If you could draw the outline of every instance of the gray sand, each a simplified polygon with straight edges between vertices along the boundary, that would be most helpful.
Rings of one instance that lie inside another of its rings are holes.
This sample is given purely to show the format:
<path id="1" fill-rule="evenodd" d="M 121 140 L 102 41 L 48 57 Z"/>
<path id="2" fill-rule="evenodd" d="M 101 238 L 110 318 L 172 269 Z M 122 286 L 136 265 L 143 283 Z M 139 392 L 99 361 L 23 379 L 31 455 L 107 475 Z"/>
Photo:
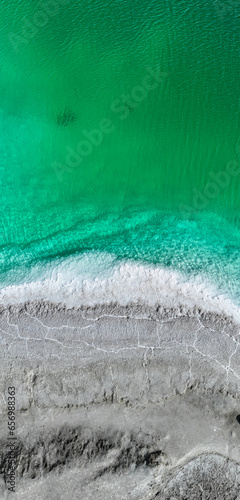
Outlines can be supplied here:
<path id="1" fill-rule="evenodd" d="M 7 419 L 6 407 L 7 387 L 16 386 L 17 482 L 15 500 L 35 498 L 40 500 L 90 499 L 94 495 L 98 499 L 161 499 L 166 500 L 185 499 L 240 499 L 240 425 L 236 417 L 240 414 L 240 328 L 229 318 L 199 311 L 155 309 L 134 305 L 123 307 L 115 305 L 91 308 L 68 309 L 63 306 L 41 302 L 1 308 L 0 323 L 1 349 L 0 392 L 0 410 L 1 470 L 6 469 Z M 13 494 L 7 491 L 3 472 L 0 486 L 1 498 L 12 498 Z"/>

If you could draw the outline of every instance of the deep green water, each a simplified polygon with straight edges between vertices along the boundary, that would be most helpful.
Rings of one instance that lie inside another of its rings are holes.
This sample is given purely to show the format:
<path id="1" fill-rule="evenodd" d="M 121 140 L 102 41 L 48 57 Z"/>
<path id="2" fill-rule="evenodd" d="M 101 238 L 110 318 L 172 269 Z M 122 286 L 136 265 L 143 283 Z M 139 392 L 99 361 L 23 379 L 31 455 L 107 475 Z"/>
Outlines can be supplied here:
<path id="1" fill-rule="evenodd" d="M 1 239 L 2 285 L 28 280 L 28 271 L 36 264 L 48 262 L 74 254 L 80 255 L 92 250 L 111 252 L 121 259 L 131 258 L 165 266 L 191 274 L 202 274 L 217 283 L 224 292 L 239 300 L 240 198 L 240 128 L 239 124 L 240 104 L 240 5 L 219 11 L 214 2 L 192 0 L 144 1 L 70 1 L 46 6 L 56 9 L 55 15 L 40 16 L 43 7 L 32 0 L 1 2 L 0 69 L 0 167 L 2 234 Z M 106 132 L 91 136 L 101 144 L 80 143 L 92 132 L 104 124 Z M 161 82 L 149 74 L 153 72 L 162 73 Z M 82 146 L 80 159 L 76 157 L 79 142 Z M 144 81 L 155 88 L 143 90 Z M 36 28 L 32 23 L 46 24 Z M 131 96 L 126 106 L 126 95 Z"/>

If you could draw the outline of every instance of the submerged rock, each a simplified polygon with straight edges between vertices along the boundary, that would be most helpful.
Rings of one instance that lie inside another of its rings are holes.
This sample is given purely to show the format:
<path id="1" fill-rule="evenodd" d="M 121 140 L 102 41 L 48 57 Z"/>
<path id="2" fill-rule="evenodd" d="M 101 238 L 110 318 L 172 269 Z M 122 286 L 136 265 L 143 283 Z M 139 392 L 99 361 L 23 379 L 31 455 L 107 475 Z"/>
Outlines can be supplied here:
<path id="1" fill-rule="evenodd" d="M 68 125 L 68 124 L 76 121 L 77 119 L 77 118 L 74 112 L 66 110 L 60 112 L 57 117 L 57 124 L 64 127 Z"/>

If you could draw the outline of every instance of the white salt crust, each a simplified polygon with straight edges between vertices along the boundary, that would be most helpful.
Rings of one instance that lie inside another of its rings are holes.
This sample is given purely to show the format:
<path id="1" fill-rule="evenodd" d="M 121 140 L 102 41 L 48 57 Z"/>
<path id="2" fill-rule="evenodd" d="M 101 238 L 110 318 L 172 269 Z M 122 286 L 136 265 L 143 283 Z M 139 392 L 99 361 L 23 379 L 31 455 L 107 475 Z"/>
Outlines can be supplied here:
<path id="1" fill-rule="evenodd" d="M 125 306 L 131 303 L 153 306 L 161 305 L 165 307 L 174 308 L 183 307 L 191 310 L 197 307 L 205 311 L 220 313 L 231 317 L 240 322 L 240 309 L 230 299 L 218 292 L 214 285 L 205 282 L 203 278 L 199 276 L 190 279 L 177 272 L 156 266 L 136 263 L 132 261 L 124 261 L 119 263 L 114 256 L 104 253 L 89 253 L 82 256 L 72 257 L 58 262 L 54 268 L 45 268 L 42 273 L 42 279 L 34 280 L 30 282 L 6 287 L 0 291 L 0 303 L 6 305 L 38 300 L 42 300 L 66 304 L 67 307 L 77 307 L 83 305 L 91 306 L 114 303 Z"/>

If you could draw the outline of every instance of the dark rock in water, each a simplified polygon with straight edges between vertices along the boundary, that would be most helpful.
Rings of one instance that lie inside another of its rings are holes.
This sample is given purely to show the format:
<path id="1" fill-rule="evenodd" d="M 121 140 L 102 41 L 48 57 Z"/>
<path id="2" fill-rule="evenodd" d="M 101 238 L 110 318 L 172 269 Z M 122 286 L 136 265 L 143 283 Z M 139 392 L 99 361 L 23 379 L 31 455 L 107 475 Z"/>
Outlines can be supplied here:
<path id="1" fill-rule="evenodd" d="M 57 118 L 57 124 L 60 126 L 64 126 L 64 127 L 68 125 L 68 124 L 73 122 L 77 120 L 77 118 L 74 112 L 65 110 L 65 111 L 59 113 L 59 114 Z"/>

